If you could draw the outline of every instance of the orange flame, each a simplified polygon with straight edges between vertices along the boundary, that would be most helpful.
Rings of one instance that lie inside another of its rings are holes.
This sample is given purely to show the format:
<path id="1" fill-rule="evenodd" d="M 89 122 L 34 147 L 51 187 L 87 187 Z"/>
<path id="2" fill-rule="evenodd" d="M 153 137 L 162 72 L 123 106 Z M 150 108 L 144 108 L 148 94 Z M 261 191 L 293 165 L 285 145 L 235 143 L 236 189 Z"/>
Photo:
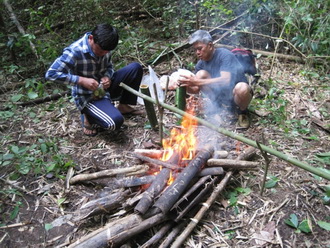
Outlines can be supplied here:
<path id="1" fill-rule="evenodd" d="M 179 161 L 192 159 L 195 155 L 196 145 L 197 139 L 195 135 L 196 125 L 197 127 L 197 121 L 188 115 L 184 115 L 181 124 L 181 128 L 173 128 L 170 133 L 170 137 L 166 139 L 163 139 L 163 144 L 164 152 L 162 158 L 163 162 L 169 160 L 174 153 L 178 153 L 179 157 Z M 192 111 L 187 112 L 192 115 L 194 111 L 190 110 Z"/>

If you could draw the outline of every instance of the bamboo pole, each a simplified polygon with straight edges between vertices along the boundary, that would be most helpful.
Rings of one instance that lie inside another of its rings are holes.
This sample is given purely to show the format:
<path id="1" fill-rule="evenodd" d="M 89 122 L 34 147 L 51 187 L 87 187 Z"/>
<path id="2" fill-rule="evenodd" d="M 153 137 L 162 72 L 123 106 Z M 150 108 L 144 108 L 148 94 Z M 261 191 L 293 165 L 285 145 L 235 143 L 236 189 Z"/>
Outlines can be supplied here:
<path id="1" fill-rule="evenodd" d="M 160 102 L 158 103 L 163 106 L 163 107 L 176 113 L 180 115 L 186 115 L 191 118 L 197 121 L 198 123 L 218 132 L 224 135 L 240 141 L 256 148 L 259 148 L 256 142 L 241 135 L 236 134 L 221 127 L 218 127 L 202 119 L 185 112 L 173 106 Z M 330 181 L 330 174 L 326 172 L 312 166 L 304 162 L 300 161 L 274 149 L 264 145 L 260 143 L 260 146 L 264 151 L 292 164 L 310 172 L 314 174 Z M 156 101 L 152 98 L 142 94 L 128 86 L 123 83 L 120 83 L 120 86 L 132 93 L 141 97 L 142 98 L 152 102 Z"/>
<path id="2" fill-rule="evenodd" d="M 152 128 L 152 129 L 156 129 L 158 123 L 155 111 L 153 104 L 149 101 L 144 100 L 144 103 L 147 114 L 150 124 Z M 147 85 L 141 85 L 140 88 L 141 92 L 146 95 L 150 97 L 151 96 L 150 93 L 149 86 Z"/>

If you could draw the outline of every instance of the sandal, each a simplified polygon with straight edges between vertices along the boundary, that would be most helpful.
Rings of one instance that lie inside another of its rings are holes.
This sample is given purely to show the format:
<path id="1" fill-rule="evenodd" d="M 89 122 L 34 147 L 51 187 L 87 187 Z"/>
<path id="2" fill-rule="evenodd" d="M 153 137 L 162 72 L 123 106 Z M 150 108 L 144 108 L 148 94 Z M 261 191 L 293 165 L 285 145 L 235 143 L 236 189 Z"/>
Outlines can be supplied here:
<path id="1" fill-rule="evenodd" d="M 91 137 L 93 137 L 97 135 L 98 133 L 97 129 L 96 129 L 89 125 L 85 125 L 85 118 L 83 114 L 81 116 L 81 123 L 83 130 L 84 135 Z"/>

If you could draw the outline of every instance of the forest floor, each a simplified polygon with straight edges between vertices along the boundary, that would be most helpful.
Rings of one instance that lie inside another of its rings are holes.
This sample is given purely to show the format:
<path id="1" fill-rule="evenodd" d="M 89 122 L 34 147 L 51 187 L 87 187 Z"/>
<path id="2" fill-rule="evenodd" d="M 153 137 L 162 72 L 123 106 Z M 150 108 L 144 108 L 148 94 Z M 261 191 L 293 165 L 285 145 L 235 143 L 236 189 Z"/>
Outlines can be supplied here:
<path id="1" fill-rule="evenodd" d="M 304 170 L 271 155 L 266 187 L 262 196 L 260 192 L 265 170 L 264 160 L 259 151 L 253 160 L 260 163 L 259 168 L 252 170 L 236 171 L 229 182 L 186 241 L 184 247 L 330 247 L 330 233 L 319 225 L 320 221 L 330 223 L 329 200 L 326 195 L 325 187 L 329 182 Z M 109 220 L 124 215 L 124 204 L 111 212 L 79 221 L 64 218 L 78 210 L 82 204 L 115 190 L 112 184 L 114 179 L 100 179 L 92 182 L 71 185 L 67 190 L 64 177 L 57 177 L 54 170 L 47 174 L 36 177 L 29 174 L 9 181 L 8 177 L 14 169 L 3 164 L 1 168 L 1 221 L 5 226 L 0 227 L 0 247 L 63 247 L 92 231 L 105 225 Z M 251 112 L 252 126 L 247 130 L 236 129 L 235 121 L 219 123 L 226 129 L 262 143 L 287 154 L 301 161 L 305 161 L 316 167 L 330 168 L 329 158 L 316 156 L 330 151 L 330 139 L 328 126 L 319 126 L 320 121 L 329 125 L 329 117 L 318 111 L 322 108 L 330 112 L 330 92 L 320 92 L 322 83 L 317 80 L 307 80 L 301 73 L 304 69 L 303 65 L 287 61 L 277 61 L 272 72 L 272 85 L 267 85 L 271 59 L 260 57 L 259 62 L 262 74 L 259 84 L 255 86 L 256 98 L 266 98 L 265 93 L 274 88 L 273 109 L 253 103 L 255 110 Z M 65 97 L 57 101 L 19 108 L 14 119 L 8 118 L 1 119 L 1 146 L 8 150 L 11 145 L 24 146 L 40 145 L 41 140 L 53 140 L 60 161 L 63 155 L 73 159 L 75 175 L 81 173 L 89 173 L 106 169 L 129 167 L 142 163 L 130 153 L 139 148 L 159 149 L 159 132 L 146 128 L 147 117 L 143 116 L 127 116 L 123 128 L 114 132 L 103 132 L 94 137 L 86 137 L 82 133 L 79 113 L 69 98 Z M 216 139 L 218 148 L 229 152 L 232 159 L 248 146 L 222 134 L 206 132 L 198 142 L 207 143 L 209 138 Z M 164 116 L 165 127 L 167 131 L 176 126 L 177 118 L 171 111 L 165 109 Z M 270 121 L 270 116 L 274 119 L 281 106 L 281 100 L 286 102 L 283 125 Z M 300 227 L 294 228 L 286 224 L 286 220 L 293 220 L 296 215 Z M 131 239 L 130 247 L 138 247 L 143 244 Z M 158 66 L 154 71 L 170 74 L 171 72 Z M 307 233 L 303 232 L 303 224 L 307 223 L 311 230 Z M 169 92 L 169 103 L 173 104 L 174 92 Z M 1 101 L 2 108 L 6 102 Z M 284 129 L 285 124 L 291 128 Z M 138 108 L 145 108 L 139 104 Z M 309 130 L 304 133 L 303 128 Z"/>

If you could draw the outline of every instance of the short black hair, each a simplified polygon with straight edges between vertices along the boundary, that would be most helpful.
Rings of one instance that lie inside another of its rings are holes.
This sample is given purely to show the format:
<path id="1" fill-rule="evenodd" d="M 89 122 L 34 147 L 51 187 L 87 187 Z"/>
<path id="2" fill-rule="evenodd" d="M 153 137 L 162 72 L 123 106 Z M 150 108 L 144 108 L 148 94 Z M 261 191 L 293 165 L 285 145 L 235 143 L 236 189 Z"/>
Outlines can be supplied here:
<path id="1" fill-rule="evenodd" d="M 99 45 L 102 50 L 110 51 L 115 49 L 118 44 L 119 38 L 118 32 L 117 32 L 116 28 L 108 24 L 104 23 L 102 24 L 98 24 L 93 30 L 91 34 L 93 35 L 94 42 Z"/>

